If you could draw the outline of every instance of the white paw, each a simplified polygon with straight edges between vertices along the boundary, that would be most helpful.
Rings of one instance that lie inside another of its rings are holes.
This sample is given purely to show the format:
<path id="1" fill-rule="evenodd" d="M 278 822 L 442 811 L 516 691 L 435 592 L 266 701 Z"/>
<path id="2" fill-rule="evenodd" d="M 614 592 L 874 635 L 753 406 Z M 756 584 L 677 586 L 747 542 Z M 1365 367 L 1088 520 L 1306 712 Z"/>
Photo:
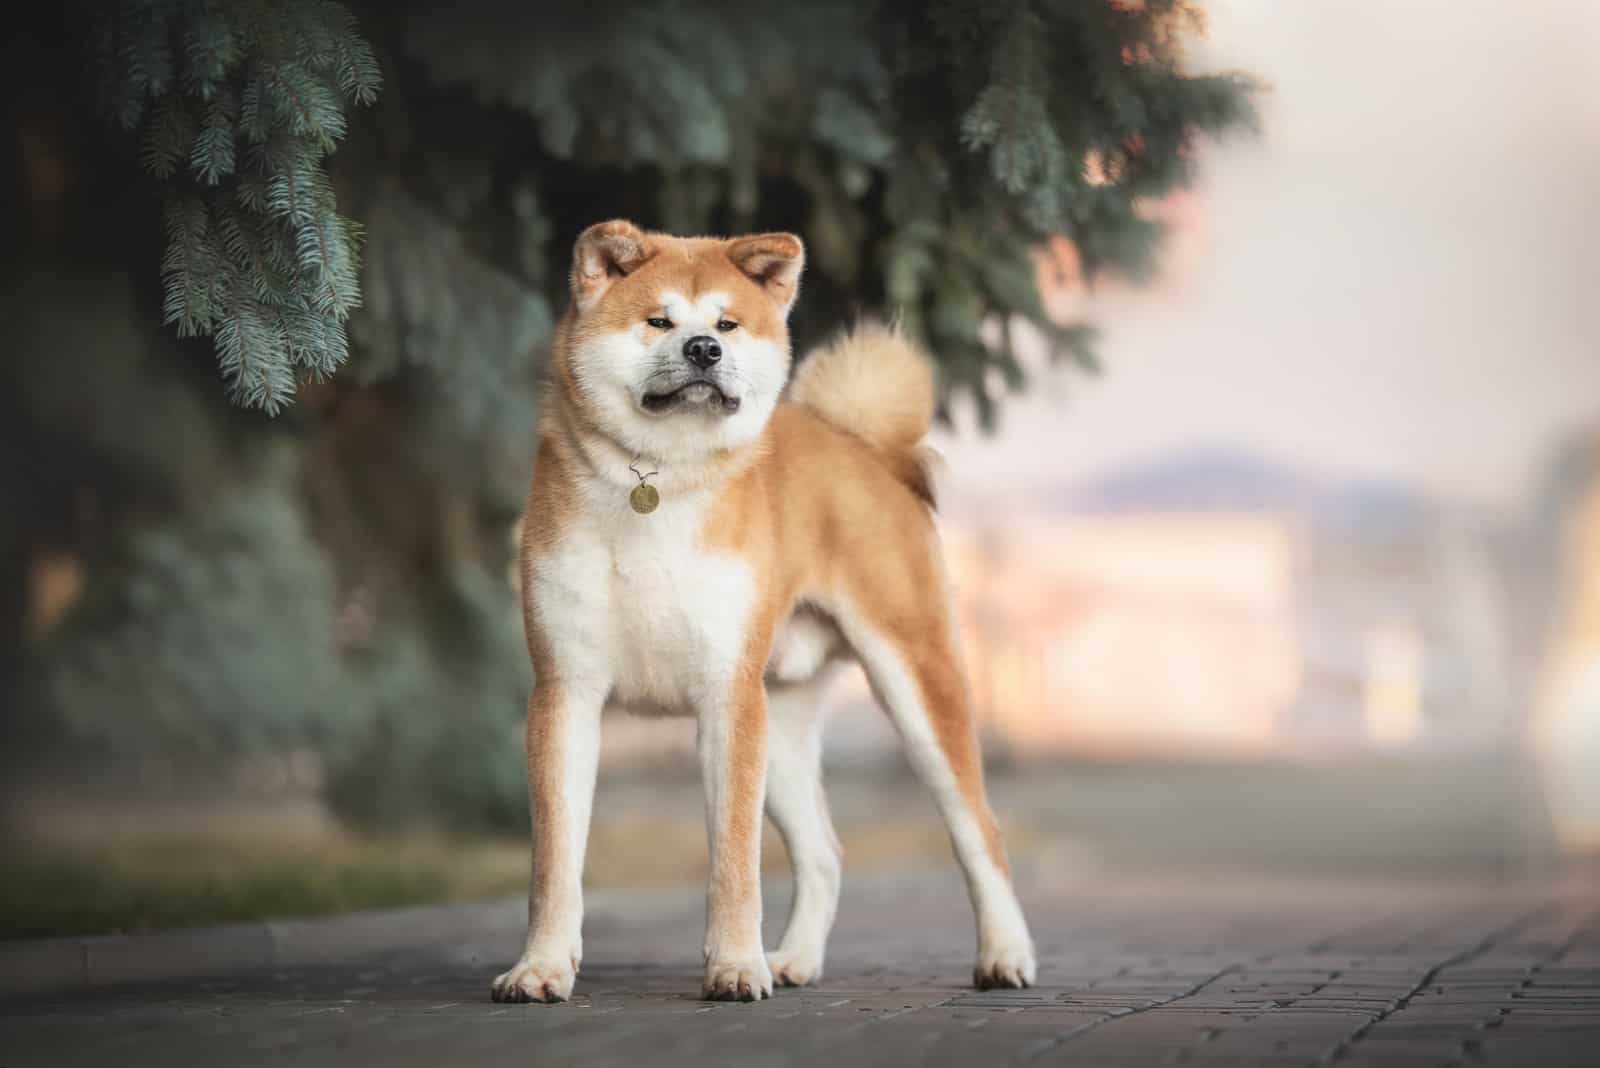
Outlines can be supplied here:
<path id="1" fill-rule="evenodd" d="M 818 947 L 805 946 L 798 949 L 781 948 L 767 955 L 767 960 L 774 981 L 780 986 L 806 986 L 818 981 L 822 973 L 822 953 Z"/>
<path id="2" fill-rule="evenodd" d="M 577 961 L 571 957 L 556 959 L 542 956 L 522 959 L 511 969 L 497 977 L 492 986 L 492 1001 L 521 1003 L 528 1002 L 552 1003 L 567 1001 L 572 993 L 577 971 Z"/>
<path id="3" fill-rule="evenodd" d="M 705 1000 L 728 1001 L 754 1001 L 771 997 L 773 988 L 772 974 L 764 955 L 758 952 L 750 957 L 728 957 L 710 960 L 706 967 L 702 996 Z"/>
<path id="4" fill-rule="evenodd" d="M 981 990 L 1000 988 L 1027 988 L 1035 982 L 1037 969 L 1033 947 L 1026 939 L 1020 939 L 994 945 L 982 951 L 973 976 L 974 985 Z"/>

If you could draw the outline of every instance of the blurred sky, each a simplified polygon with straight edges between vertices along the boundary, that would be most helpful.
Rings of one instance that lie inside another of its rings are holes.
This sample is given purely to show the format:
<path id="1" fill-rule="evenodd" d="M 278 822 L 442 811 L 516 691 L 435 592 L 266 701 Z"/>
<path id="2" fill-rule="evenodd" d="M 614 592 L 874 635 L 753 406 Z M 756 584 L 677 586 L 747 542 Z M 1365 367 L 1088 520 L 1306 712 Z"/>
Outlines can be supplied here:
<path id="1" fill-rule="evenodd" d="M 1262 139 L 1233 141 L 1211 151 L 1200 197 L 1206 227 L 1198 261 L 1178 291 L 1097 309 L 1105 376 L 1062 375 L 1008 408 L 1002 435 L 984 442 L 970 427 L 937 443 L 950 462 L 945 484 L 956 508 L 988 494 L 1069 484 L 1188 446 L 1237 446 L 1330 475 L 1397 479 L 1449 500 L 1501 510 L 1523 508 L 1558 436 L 1582 421 L 1600 418 L 1600 1 L 1574 0 L 1212 0 L 1209 41 L 1192 55 L 1196 68 L 1244 68 L 1269 81 Z"/>

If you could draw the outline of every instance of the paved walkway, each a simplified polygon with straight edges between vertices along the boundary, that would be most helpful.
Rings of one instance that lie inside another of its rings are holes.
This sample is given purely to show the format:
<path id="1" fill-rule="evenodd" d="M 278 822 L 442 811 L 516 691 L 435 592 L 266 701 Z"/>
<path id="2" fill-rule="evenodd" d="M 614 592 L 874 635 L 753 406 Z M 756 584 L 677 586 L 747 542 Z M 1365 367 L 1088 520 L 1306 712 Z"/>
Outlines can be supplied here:
<path id="1" fill-rule="evenodd" d="M 980 993 L 965 987 L 973 941 L 958 878 L 948 870 L 849 884 L 823 985 L 753 1005 L 698 1002 L 698 897 L 682 892 L 606 899 L 591 913 L 585 965 L 574 1001 L 556 1006 L 491 1004 L 488 982 L 513 954 L 521 921 L 515 902 L 487 911 L 481 927 L 459 943 L 347 964 L 193 981 L 19 997 L 0 1003 L 0 1065 L 4 1068 L 217 1064 L 550 1065 L 1002 1065 L 1466 1065 L 1600 1065 L 1600 896 L 1591 885 L 1479 888 L 1457 885 L 1127 882 L 1056 886 L 1023 872 L 1020 881 L 1041 950 L 1040 984 L 1028 991 Z M 775 928 L 785 899 L 781 891 L 769 897 Z"/>

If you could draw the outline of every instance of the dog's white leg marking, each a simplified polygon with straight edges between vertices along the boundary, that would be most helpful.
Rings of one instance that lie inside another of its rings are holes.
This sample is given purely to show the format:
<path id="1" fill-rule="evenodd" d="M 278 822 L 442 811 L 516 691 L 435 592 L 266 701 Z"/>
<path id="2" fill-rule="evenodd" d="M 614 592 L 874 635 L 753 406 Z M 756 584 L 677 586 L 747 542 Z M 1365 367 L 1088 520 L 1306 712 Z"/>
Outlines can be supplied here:
<path id="1" fill-rule="evenodd" d="M 833 827 L 821 781 L 822 699 L 829 673 L 825 670 L 803 683 L 777 685 L 769 691 L 768 780 L 766 790 L 767 810 L 784 841 L 793 871 L 793 899 L 782 942 L 767 958 L 775 980 L 780 985 L 802 986 L 816 981 L 821 975 L 826 940 L 835 917 L 841 882 L 841 848 Z"/>
<path id="2" fill-rule="evenodd" d="M 841 612 L 836 618 L 863 665 L 874 691 L 902 737 L 912 767 L 933 794 L 965 876 L 977 921 L 978 959 L 973 978 L 978 988 L 1031 986 L 1037 976 L 1034 949 L 1009 873 L 984 792 L 978 742 L 952 647 L 921 663 L 911 663 L 898 646 L 853 613 Z M 943 702 L 946 707 L 930 708 L 930 699 Z"/>
<path id="3" fill-rule="evenodd" d="M 503 1002 L 559 1002 L 570 998 L 582 955 L 581 927 L 583 914 L 582 874 L 597 771 L 603 694 L 578 691 L 552 683 L 540 683 L 530 699 L 527 733 L 530 803 L 533 827 L 532 876 L 529 903 L 529 927 L 525 947 L 517 964 L 494 981 L 492 999 Z"/>
<path id="4" fill-rule="evenodd" d="M 752 1001 L 772 996 L 772 977 L 761 944 L 760 839 L 766 772 L 768 722 L 764 687 L 758 676 L 736 682 L 729 697 L 704 703 L 699 714 L 697 743 L 706 796 L 711 863 L 704 948 L 706 964 L 702 994 L 706 999 Z"/>

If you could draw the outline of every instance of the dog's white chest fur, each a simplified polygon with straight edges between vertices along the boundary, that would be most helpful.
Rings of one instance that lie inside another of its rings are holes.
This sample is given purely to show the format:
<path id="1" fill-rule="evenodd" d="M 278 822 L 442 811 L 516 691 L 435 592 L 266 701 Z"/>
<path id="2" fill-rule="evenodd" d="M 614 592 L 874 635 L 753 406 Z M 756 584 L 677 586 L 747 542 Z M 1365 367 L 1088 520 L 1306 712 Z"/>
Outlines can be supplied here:
<path id="1" fill-rule="evenodd" d="M 708 551 L 700 544 L 709 495 L 663 499 L 657 511 L 643 516 L 632 511 L 623 493 L 601 491 L 587 498 L 581 519 L 566 533 L 559 548 L 537 566 L 532 594 L 557 662 L 584 671 L 589 678 L 609 680 L 611 701 L 644 712 L 691 713 L 703 699 L 722 694 L 743 656 L 755 591 L 752 571 L 740 557 Z"/>

